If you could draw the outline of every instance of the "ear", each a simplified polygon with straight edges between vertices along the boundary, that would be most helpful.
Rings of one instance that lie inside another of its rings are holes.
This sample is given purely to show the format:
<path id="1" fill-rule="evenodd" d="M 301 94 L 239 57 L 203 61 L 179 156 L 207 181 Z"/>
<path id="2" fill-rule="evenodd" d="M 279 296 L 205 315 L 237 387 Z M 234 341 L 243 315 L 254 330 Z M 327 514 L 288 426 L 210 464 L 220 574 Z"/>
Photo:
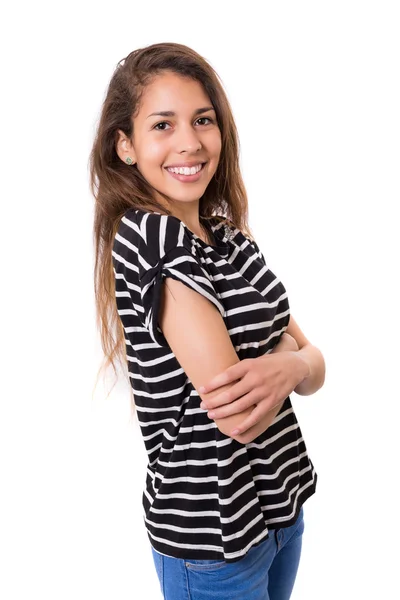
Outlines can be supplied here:
<path id="1" fill-rule="evenodd" d="M 133 164 L 137 162 L 136 155 L 132 143 L 126 135 L 125 133 L 118 129 L 117 135 L 118 135 L 116 143 L 116 151 L 120 159 L 125 163 L 127 158 L 129 157 L 133 160 Z"/>

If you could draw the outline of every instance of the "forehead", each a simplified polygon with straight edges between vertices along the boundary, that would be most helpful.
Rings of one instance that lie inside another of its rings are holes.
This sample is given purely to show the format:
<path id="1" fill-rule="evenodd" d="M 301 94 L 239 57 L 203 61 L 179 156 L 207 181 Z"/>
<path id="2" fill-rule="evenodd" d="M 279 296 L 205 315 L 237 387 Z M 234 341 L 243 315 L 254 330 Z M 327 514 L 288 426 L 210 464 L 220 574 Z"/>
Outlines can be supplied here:
<path id="1" fill-rule="evenodd" d="M 142 96 L 141 107 L 138 117 L 146 111 L 146 115 L 154 111 L 165 111 L 170 110 L 175 112 L 190 113 L 195 109 L 206 105 L 211 102 L 209 97 L 200 83 L 192 79 L 170 72 L 166 72 L 156 76 L 146 87 Z"/>

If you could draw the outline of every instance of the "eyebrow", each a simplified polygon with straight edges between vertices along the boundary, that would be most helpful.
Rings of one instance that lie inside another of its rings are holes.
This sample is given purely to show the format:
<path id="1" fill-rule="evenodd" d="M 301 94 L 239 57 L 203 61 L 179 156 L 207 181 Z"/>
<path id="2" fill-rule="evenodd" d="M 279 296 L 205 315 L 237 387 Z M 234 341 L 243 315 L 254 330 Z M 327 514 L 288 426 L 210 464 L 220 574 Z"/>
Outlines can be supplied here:
<path id="1" fill-rule="evenodd" d="M 171 117 L 176 116 L 176 113 L 172 111 L 161 111 L 159 112 L 151 113 L 147 118 L 154 116 Z M 196 115 L 198 115 L 207 112 L 211 110 L 215 112 L 214 108 L 211 106 L 207 107 L 205 107 L 196 109 L 194 113 Z"/>

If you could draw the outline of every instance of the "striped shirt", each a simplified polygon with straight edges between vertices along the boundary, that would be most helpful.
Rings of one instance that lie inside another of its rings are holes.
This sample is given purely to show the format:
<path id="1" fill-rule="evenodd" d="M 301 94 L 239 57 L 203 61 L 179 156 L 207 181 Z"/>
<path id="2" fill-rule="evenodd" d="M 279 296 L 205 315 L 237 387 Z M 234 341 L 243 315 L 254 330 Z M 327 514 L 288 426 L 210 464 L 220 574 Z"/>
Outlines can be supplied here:
<path id="1" fill-rule="evenodd" d="M 201 398 L 171 350 L 158 324 L 158 317 L 162 282 L 167 277 L 172 277 L 205 297 L 216 306 L 222 316 L 239 359 L 256 358 L 272 351 L 288 325 L 290 313 L 286 289 L 267 266 L 257 244 L 231 225 L 224 223 L 217 217 L 210 222 L 209 231 L 214 235 L 214 244 L 208 244 L 193 233 L 177 217 L 131 209 L 123 216 L 114 240 L 113 253 L 117 309 L 124 328 L 128 367 L 138 418 L 148 457 L 147 476 L 143 495 L 144 519 L 151 543 L 158 552 L 175 558 L 238 560 L 252 547 L 268 537 L 268 530 L 292 525 L 297 520 L 303 502 L 315 492 L 317 478 L 289 397 L 268 429 L 251 443 L 243 444 L 223 434 L 200 406 Z M 188 347 L 197 341 L 188 339 Z"/>

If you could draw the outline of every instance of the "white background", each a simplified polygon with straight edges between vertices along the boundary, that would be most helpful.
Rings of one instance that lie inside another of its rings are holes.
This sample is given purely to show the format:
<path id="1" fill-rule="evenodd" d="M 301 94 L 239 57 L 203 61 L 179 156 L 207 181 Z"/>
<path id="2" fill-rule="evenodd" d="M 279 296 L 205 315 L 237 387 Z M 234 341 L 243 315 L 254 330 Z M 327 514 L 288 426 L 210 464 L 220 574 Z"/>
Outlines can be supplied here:
<path id="1" fill-rule="evenodd" d="M 385 1 L 279 2 L 153 2 L 16 3 L 3 11 L 1 22 L 1 291 L 0 550 L 0 597 L 5 600 L 36 598 L 43 600 L 159 598 L 158 584 L 142 519 L 141 498 L 146 459 L 135 417 L 131 417 L 129 385 L 121 379 L 107 399 L 107 385 L 93 388 L 102 353 L 94 322 L 92 227 L 93 201 L 88 188 L 88 158 L 105 90 L 117 62 L 136 48 L 157 42 L 172 41 L 187 44 L 204 56 L 221 77 L 233 109 L 241 141 L 241 162 L 250 202 L 250 227 L 271 268 L 287 286 L 293 315 L 311 341 L 322 349 L 328 366 L 325 387 L 312 397 L 292 397 L 308 450 L 319 476 L 317 493 L 306 502 L 303 555 L 292 600 L 398 598 L 399 503 L 396 488 L 398 480 L 399 328 L 399 219 L 394 215 L 399 203 L 400 55 L 398 3 Z"/>

